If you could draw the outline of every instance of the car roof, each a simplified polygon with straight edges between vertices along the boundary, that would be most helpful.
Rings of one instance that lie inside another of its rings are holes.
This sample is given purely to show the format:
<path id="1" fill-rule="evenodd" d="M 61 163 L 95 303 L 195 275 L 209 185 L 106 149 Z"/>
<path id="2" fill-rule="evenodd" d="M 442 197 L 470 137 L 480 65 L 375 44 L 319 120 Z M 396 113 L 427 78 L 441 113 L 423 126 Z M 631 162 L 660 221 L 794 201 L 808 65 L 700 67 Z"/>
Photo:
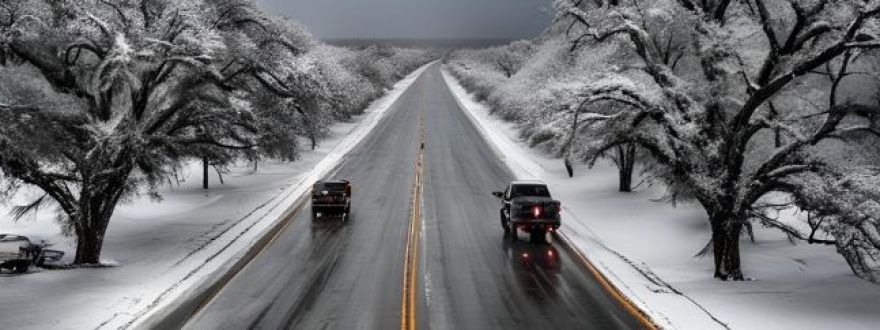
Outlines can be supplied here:
<path id="1" fill-rule="evenodd" d="M 533 185 L 537 184 L 542 185 L 546 185 L 546 183 L 540 180 L 516 180 L 511 182 L 511 185 Z"/>

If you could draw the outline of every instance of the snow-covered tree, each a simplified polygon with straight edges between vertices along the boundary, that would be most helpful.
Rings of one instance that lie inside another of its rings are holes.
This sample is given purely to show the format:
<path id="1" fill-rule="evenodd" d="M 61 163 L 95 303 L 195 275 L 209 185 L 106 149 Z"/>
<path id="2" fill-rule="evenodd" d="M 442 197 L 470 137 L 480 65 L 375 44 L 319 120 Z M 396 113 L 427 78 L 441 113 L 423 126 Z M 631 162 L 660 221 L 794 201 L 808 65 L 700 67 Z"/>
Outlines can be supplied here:
<path id="1" fill-rule="evenodd" d="M 0 168 L 7 179 L 41 188 L 46 195 L 24 209 L 31 209 L 51 199 L 59 208 L 59 222 L 78 239 L 74 264 L 99 264 L 104 235 L 116 204 L 142 187 L 153 193 L 165 174 L 184 157 L 215 151 L 251 150 L 260 143 L 259 113 L 251 107 L 255 90 L 267 90 L 276 95 L 294 97 L 296 88 L 285 83 L 292 68 L 283 60 L 303 53 L 311 46 L 309 36 L 298 27 L 265 18 L 250 1 L 154 0 L 117 1 L 97 0 L 72 1 L 12 0 L 0 3 L 0 85 L 24 92 L 0 95 Z"/>
<path id="2" fill-rule="evenodd" d="M 529 40 L 519 40 L 504 46 L 499 46 L 496 50 L 495 61 L 499 69 L 509 78 L 521 69 L 527 59 L 531 56 L 534 51 L 534 46 Z"/>
<path id="3" fill-rule="evenodd" d="M 572 111 L 563 111 L 564 117 L 559 119 L 566 122 L 571 122 L 571 128 L 563 133 L 568 135 L 564 140 L 556 138 L 558 153 L 568 161 L 573 158 L 585 161 L 592 166 L 601 158 L 609 159 L 618 170 L 619 183 L 617 188 L 621 192 L 631 192 L 633 188 L 633 177 L 638 154 L 638 145 L 635 141 L 622 139 L 614 143 L 603 143 L 603 137 L 609 131 L 617 128 L 606 124 L 604 115 L 582 117 L 583 108 Z M 615 104 L 605 104 L 600 101 L 590 105 L 601 109 L 593 110 L 593 115 L 597 113 L 612 113 L 616 111 Z M 586 106 L 577 103 L 577 107 Z M 575 100 L 580 99 L 575 96 Z"/>
<path id="4" fill-rule="evenodd" d="M 710 1 L 672 0 L 644 0 L 598 1 L 556 0 L 561 19 L 571 20 L 576 47 L 614 44 L 636 56 L 637 62 L 600 72 L 583 81 L 574 94 L 581 103 L 613 104 L 618 111 L 581 113 L 603 126 L 597 148 L 601 149 L 629 141 L 649 152 L 662 168 L 662 175 L 677 194 L 694 198 L 707 210 L 712 233 L 711 242 L 717 279 L 743 280 L 739 251 L 740 234 L 750 220 L 777 228 L 814 243 L 827 241 L 806 236 L 768 214 L 775 208 L 794 205 L 821 218 L 841 251 L 859 275 L 873 281 L 879 281 L 877 257 L 880 209 L 876 208 L 876 168 L 826 158 L 822 149 L 856 135 L 877 134 L 877 125 L 865 114 L 876 113 L 876 106 L 841 97 L 840 84 L 856 76 L 854 72 L 866 50 L 880 47 L 877 28 L 880 5 L 877 1 L 782 0 Z M 668 56 L 671 43 L 680 55 Z M 820 99 L 823 105 L 816 111 L 815 106 Z"/>

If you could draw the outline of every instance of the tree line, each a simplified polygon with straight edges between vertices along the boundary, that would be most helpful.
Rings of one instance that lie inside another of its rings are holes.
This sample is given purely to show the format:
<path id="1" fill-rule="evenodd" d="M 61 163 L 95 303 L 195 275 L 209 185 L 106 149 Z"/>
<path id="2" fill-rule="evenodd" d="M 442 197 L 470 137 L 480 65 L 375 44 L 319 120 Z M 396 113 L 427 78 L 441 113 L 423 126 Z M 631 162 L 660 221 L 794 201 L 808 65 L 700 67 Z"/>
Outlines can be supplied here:
<path id="1" fill-rule="evenodd" d="M 448 61 L 452 72 L 504 117 L 521 123 L 521 135 L 528 143 L 558 156 L 591 164 L 606 157 L 620 168 L 621 191 L 630 191 L 635 163 L 649 179 L 666 185 L 669 201 L 694 200 L 706 211 L 711 233 L 704 251 L 714 255 L 714 277 L 724 280 L 744 280 L 739 243 L 755 224 L 780 229 L 793 241 L 836 246 L 857 276 L 880 283 L 880 150 L 876 148 L 880 134 L 878 64 L 880 2 L 863 0 L 612 0 L 555 0 L 556 21 L 520 59 L 516 73 L 501 67 L 492 52 L 517 52 L 511 49 L 467 50 L 454 53 Z M 780 216 L 781 210 L 799 210 L 797 220 Z"/>
<path id="2" fill-rule="evenodd" d="M 237 160 L 267 158 L 293 161 L 299 155 L 299 137 L 308 137 L 313 147 L 333 122 L 356 115 L 406 73 L 429 60 L 427 51 L 381 47 L 350 49 L 329 46 L 316 41 L 297 23 L 265 15 L 249 0 L 116 1 L 100 0 L 3 0 L 0 5 L 0 190 L 7 197 L 25 187 L 36 187 L 44 194 L 27 204 L 13 209 L 17 217 L 47 205 L 57 208 L 58 223 L 77 240 L 75 264 L 99 264 L 105 233 L 116 205 L 137 194 L 158 195 L 158 187 L 185 162 L 200 158 L 207 164 L 225 164 Z"/>

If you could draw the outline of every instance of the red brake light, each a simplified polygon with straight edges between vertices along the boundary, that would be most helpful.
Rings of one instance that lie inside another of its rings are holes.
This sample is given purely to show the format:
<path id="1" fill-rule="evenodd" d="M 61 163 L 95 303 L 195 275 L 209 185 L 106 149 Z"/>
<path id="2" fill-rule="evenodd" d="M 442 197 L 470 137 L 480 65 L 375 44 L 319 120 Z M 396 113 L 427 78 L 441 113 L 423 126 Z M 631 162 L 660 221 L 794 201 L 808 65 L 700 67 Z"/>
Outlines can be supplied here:
<path id="1" fill-rule="evenodd" d="M 533 206 L 532 211 L 532 213 L 535 218 L 540 217 L 542 209 L 542 207 L 540 206 Z"/>

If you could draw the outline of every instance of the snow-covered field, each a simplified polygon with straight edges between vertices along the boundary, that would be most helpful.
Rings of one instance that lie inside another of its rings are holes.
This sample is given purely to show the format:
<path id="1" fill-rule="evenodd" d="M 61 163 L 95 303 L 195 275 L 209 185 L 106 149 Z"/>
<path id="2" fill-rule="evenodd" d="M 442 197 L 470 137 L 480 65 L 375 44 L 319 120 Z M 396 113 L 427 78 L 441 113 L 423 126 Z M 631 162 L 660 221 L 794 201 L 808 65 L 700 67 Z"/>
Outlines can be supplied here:
<path id="1" fill-rule="evenodd" d="M 712 278 L 712 256 L 692 258 L 708 241 L 709 231 L 705 213 L 698 206 L 682 205 L 674 206 L 653 200 L 663 195 L 662 187 L 654 187 L 627 194 L 617 193 L 617 170 L 608 164 L 599 164 L 592 169 L 576 166 L 574 178 L 569 178 L 561 160 L 548 157 L 519 141 L 516 126 L 490 114 L 486 105 L 478 102 L 450 75 L 443 72 L 451 88 L 476 125 L 518 177 L 542 179 L 550 185 L 554 196 L 562 201 L 565 210 L 562 232 L 628 296 L 664 328 L 691 329 L 733 328 L 738 329 L 876 329 L 880 323 L 880 287 L 853 276 L 844 259 L 831 247 L 805 244 L 793 245 L 778 231 L 756 227 L 756 243 L 743 242 L 742 255 L 746 275 L 754 280 L 742 282 L 722 282 Z"/>
<path id="2" fill-rule="evenodd" d="M 250 166 L 231 169 L 222 186 L 212 169 L 211 188 L 206 191 L 201 188 L 201 167 L 194 163 L 181 175 L 186 181 L 162 189 L 163 201 L 157 202 L 145 197 L 136 199 L 119 207 L 114 215 L 107 233 L 102 256 L 105 261 L 119 265 L 111 268 L 86 268 L 67 270 L 37 270 L 22 276 L 0 275 L 0 329 L 68 329 L 125 328 L 140 321 L 207 277 L 222 271 L 285 214 L 310 187 L 312 182 L 330 173 L 343 160 L 343 156 L 368 134 L 391 106 L 429 64 L 420 68 L 398 83 L 382 98 L 373 102 L 364 114 L 347 123 L 337 123 L 332 128 L 332 133 L 315 151 L 305 151 L 301 159 L 291 163 L 262 162 L 255 173 Z M 0 232 L 17 233 L 56 244 L 53 248 L 65 251 L 68 259 L 73 257 L 75 241 L 62 235 L 50 211 L 41 211 L 17 222 L 0 218 Z M 7 214 L 8 210 L 0 208 L 0 214 Z"/>

